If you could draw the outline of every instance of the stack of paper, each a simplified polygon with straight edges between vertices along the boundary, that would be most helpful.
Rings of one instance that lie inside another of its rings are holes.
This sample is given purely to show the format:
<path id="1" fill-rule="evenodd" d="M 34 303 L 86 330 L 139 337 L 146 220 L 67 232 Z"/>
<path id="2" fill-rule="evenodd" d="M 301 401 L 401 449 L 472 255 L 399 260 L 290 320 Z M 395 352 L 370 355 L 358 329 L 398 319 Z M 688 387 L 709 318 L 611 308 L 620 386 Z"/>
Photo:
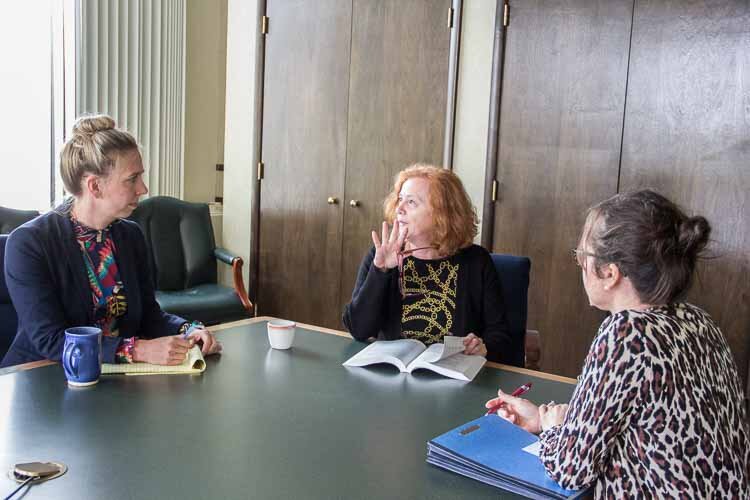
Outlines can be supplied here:
<path id="1" fill-rule="evenodd" d="M 550 498 L 559 499 L 576 498 L 584 494 L 585 490 L 578 491 L 562 489 L 555 481 L 548 477 L 538 456 L 537 446 L 538 437 L 495 415 L 488 415 L 475 420 L 450 431 L 428 442 L 427 462 L 434 465 L 480 481 L 499 488 L 532 498 Z"/>
<path id="2" fill-rule="evenodd" d="M 137 375 L 172 374 L 197 374 L 205 371 L 206 365 L 199 346 L 194 345 L 186 355 L 185 361 L 179 365 L 155 365 L 147 363 L 136 363 L 102 364 L 102 375 L 114 374 Z"/>

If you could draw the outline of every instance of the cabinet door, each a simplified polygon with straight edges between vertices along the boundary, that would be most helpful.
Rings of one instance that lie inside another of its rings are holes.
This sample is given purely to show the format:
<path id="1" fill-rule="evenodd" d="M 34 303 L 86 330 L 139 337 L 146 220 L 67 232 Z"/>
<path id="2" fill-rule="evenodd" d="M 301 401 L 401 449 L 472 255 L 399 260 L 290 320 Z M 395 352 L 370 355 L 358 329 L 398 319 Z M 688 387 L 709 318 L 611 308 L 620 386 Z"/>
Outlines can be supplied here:
<path id="1" fill-rule="evenodd" d="M 451 0 L 354 0 L 346 182 L 343 255 L 341 282 L 340 311 L 350 299 L 360 261 L 372 244 L 370 232 L 380 228 L 383 220 L 383 200 L 392 187 L 394 175 L 409 164 L 419 162 L 442 165 L 447 95 L 450 31 L 446 20 Z M 353 199 L 358 206 L 349 206 Z"/>
<path id="2" fill-rule="evenodd" d="M 570 254 L 576 245 L 587 207 L 616 193 L 626 86 L 632 0 L 540 0 L 531 2 L 513 2 L 507 34 L 501 104 L 497 179 L 499 184 L 493 236 L 493 252 L 530 256 L 532 264 L 527 327 L 541 331 L 544 370 L 571 376 L 577 375 L 603 314 L 590 308 L 581 281 L 581 275 Z"/>
<path id="3" fill-rule="evenodd" d="M 708 311 L 721 328 L 731 347 L 742 376 L 746 375 L 750 345 L 750 302 L 748 288 L 750 281 L 750 122 L 750 3 L 738 0 L 711 3 L 658 0 L 636 0 L 622 160 L 621 191 L 651 186 L 693 213 L 704 215 L 713 227 L 709 259 L 699 265 L 697 279 L 687 300 Z"/>
<path id="4" fill-rule="evenodd" d="M 318 325 L 337 324 L 339 313 L 339 276 L 341 265 L 341 235 L 342 201 L 346 148 L 348 92 L 351 30 L 351 0 L 273 0 L 268 2 L 269 32 L 266 38 L 262 155 L 266 167 L 260 195 L 260 258 L 258 304 L 260 314 L 277 316 Z M 329 197 L 338 198 L 336 205 L 327 203 Z"/>

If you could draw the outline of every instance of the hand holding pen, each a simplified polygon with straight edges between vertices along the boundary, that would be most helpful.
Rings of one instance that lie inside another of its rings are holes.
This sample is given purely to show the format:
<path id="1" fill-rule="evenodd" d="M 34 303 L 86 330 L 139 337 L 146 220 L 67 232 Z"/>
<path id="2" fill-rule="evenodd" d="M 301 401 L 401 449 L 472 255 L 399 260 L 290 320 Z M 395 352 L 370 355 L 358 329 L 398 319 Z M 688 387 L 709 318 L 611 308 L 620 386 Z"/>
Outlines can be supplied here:
<path id="1" fill-rule="evenodd" d="M 505 401 L 496 399 L 487 403 L 489 409 L 486 413 L 486 415 L 496 414 L 501 407 L 505 405 Z M 529 391 L 532 385 L 532 382 L 528 382 L 515 389 L 511 394 L 512 397 L 518 397 L 524 394 Z M 491 406 L 488 403 L 493 402 Z"/>

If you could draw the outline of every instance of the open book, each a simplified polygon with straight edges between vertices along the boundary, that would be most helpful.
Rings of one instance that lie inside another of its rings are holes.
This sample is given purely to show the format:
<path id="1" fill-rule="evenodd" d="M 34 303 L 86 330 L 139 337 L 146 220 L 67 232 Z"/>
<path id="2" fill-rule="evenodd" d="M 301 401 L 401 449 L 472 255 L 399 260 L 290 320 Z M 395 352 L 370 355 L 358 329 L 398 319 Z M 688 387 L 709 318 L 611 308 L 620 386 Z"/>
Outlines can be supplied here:
<path id="1" fill-rule="evenodd" d="M 436 344 L 426 347 L 422 342 L 412 339 L 404 339 L 388 341 L 375 341 L 342 364 L 349 367 L 358 367 L 381 363 L 388 363 L 398 367 L 400 371 L 410 373 L 414 370 L 422 368 L 430 370 L 447 377 L 467 381 L 471 381 L 486 363 L 486 359 L 481 356 L 463 354 L 463 337 L 445 336 L 443 344 Z"/>
<path id="2" fill-rule="evenodd" d="M 165 365 L 157 365 L 146 363 L 124 363 L 116 364 L 102 363 L 102 375 L 113 374 L 138 375 L 167 374 L 193 374 L 202 373 L 207 367 L 200 349 L 199 345 L 194 345 L 187 354 L 185 360 L 182 364 L 169 366 Z"/>

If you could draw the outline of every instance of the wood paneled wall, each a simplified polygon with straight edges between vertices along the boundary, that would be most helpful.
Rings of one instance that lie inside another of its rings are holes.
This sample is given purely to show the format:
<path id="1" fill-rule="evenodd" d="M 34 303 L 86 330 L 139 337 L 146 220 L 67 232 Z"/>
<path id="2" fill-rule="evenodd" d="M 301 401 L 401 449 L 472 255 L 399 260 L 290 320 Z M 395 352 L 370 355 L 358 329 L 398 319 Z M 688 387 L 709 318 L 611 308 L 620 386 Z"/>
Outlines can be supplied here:
<path id="1" fill-rule="evenodd" d="M 444 143 L 449 61 L 449 46 L 452 34 L 447 15 L 452 0 L 343 0 L 301 1 L 268 1 L 269 32 L 266 39 L 262 137 L 262 156 L 266 171 L 260 188 L 259 270 L 257 304 L 260 313 L 332 328 L 343 328 L 341 319 L 343 307 L 350 299 L 359 263 L 372 243 L 369 232 L 379 227 L 383 217 L 382 202 L 392 187 L 393 175 L 412 162 L 442 163 Z"/>
<path id="2" fill-rule="evenodd" d="M 620 191 L 648 187 L 655 188 L 691 212 L 705 216 L 713 227 L 709 256 L 699 267 L 697 279 L 687 300 L 707 310 L 721 328 L 730 345 L 741 374 L 747 374 L 750 351 L 750 5 L 747 1 L 695 2 L 688 3 L 675 0 L 637 0 L 635 8 L 620 184 Z"/>
<path id="3" fill-rule="evenodd" d="M 260 262 L 258 307 L 262 314 L 279 316 L 319 325 L 329 325 L 337 321 L 339 293 L 324 284 L 339 282 L 342 237 L 340 204 L 327 204 L 328 196 L 340 197 L 343 192 L 347 129 L 347 111 L 351 38 L 351 0 L 324 0 L 313 2 L 298 0 L 282 2 L 268 2 L 269 32 L 266 48 L 262 150 L 265 167 L 260 197 Z M 285 314 L 293 305 L 294 314 Z"/>
<path id="4" fill-rule="evenodd" d="M 532 281 L 529 297 L 529 327 L 541 330 L 543 341 L 543 370 L 572 376 L 577 374 L 603 314 L 588 307 L 579 274 L 568 254 L 577 240 L 587 207 L 619 191 L 648 187 L 656 188 L 692 213 L 706 215 L 713 227 L 712 258 L 702 263 L 689 301 L 706 309 L 718 322 L 730 344 L 742 377 L 747 376 L 750 351 L 750 138 L 750 3 L 738 0 L 687 3 L 674 0 L 576 0 L 511 2 L 511 22 L 507 29 L 504 58 L 497 172 L 498 189 L 492 250 L 527 255 L 532 259 Z"/>
<path id="5" fill-rule="evenodd" d="M 445 136 L 445 106 L 447 91 L 450 35 L 445 14 L 451 2 L 443 0 L 436 2 L 389 0 L 354 0 L 353 30 L 345 195 L 343 259 L 341 271 L 339 311 L 349 302 L 360 262 L 372 245 L 370 231 L 380 229 L 383 219 L 383 200 L 392 188 L 394 176 L 410 163 L 421 162 L 441 165 Z"/>
<path id="6" fill-rule="evenodd" d="M 498 199 L 495 208 L 493 252 L 530 256 L 532 262 L 528 327 L 541 331 L 543 342 L 542 369 L 574 377 L 603 314 L 589 308 L 579 271 L 570 255 L 577 242 L 585 209 L 593 203 L 616 193 L 619 162 L 632 8 L 632 1 L 546 0 L 512 3 L 512 20 L 507 32 L 498 147 Z"/>

